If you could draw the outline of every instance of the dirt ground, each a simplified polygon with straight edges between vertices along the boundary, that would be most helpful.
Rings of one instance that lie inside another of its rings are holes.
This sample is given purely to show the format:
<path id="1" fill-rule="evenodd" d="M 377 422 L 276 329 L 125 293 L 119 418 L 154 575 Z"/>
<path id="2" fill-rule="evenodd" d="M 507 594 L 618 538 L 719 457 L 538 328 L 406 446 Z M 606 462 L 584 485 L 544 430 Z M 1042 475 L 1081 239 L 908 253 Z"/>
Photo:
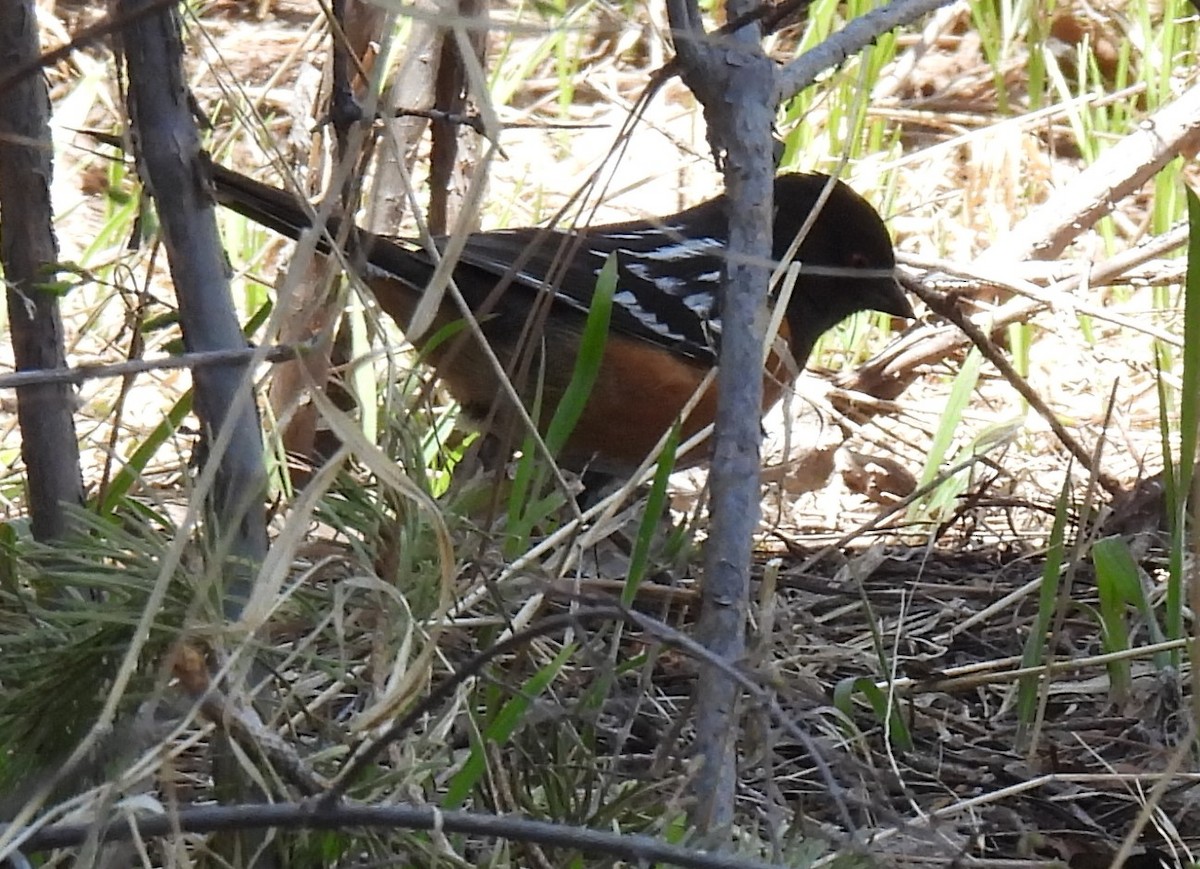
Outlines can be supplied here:
<path id="1" fill-rule="evenodd" d="M 960 337 L 930 359 L 919 348 L 956 332 L 932 311 L 896 342 L 911 353 L 889 375 L 902 390 L 874 390 L 860 367 L 899 355 L 884 336 L 837 338 L 816 355 L 794 401 L 768 418 L 761 570 L 751 666 L 767 668 L 779 704 L 813 739 L 822 762 L 761 712 L 750 716 L 740 797 L 766 821 L 798 810 L 821 832 L 841 841 L 847 827 L 889 862 L 1018 865 L 1062 861 L 1077 869 L 1107 865 L 1129 837 L 1132 866 L 1185 866 L 1200 853 L 1200 774 L 1186 745 L 1196 738 L 1184 644 L 1158 643 L 1145 622 L 1134 625 L 1130 685 L 1115 691 L 1095 613 L 1100 606 L 1095 575 L 1086 559 L 1069 569 L 1035 728 L 1018 733 L 1014 711 L 1023 650 L 1034 625 L 1047 543 L 1060 492 L 1070 495 L 1069 525 L 1083 539 L 1129 533 L 1152 599 L 1161 600 L 1166 565 L 1156 497 L 1134 502 L 1119 497 L 1162 468 L 1153 330 L 1182 335 L 1179 311 L 1161 306 L 1152 288 L 1165 285 L 1177 296 L 1180 265 L 1159 254 L 1118 292 L 1104 283 L 1074 297 L 1061 294 L 1017 319 L 1034 332 L 1022 376 L 1048 408 L 1043 416 L 989 363 L 984 363 L 946 450 L 944 465 L 962 465 L 941 493 L 914 498 L 969 347 Z M 932 42 L 867 110 L 901 127 L 902 148 L 854 161 L 848 180 L 884 210 L 903 260 L 915 275 L 961 268 L 1015 283 L 1034 273 L 1011 234 L 1084 168 L 1064 113 L 1000 110 L 993 75 L 963 6 L 948 12 Z M 506 50 L 531 53 L 513 101 L 502 109 L 504 156 L 493 163 L 484 224 L 520 225 L 546 218 L 582 176 L 603 164 L 616 168 L 598 220 L 659 213 L 699 201 L 717 184 L 695 102 L 678 82 L 649 105 L 623 160 L 609 160 L 610 146 L 651 69 L 664 58 L 659 10 L 635 26 L 612 10 L 597 15 L 566 111 L 556 109 L 563 79 L 519 40 Z M 262 113 L 259 129 L 293 158 L 308 126 L 288 113 L 322 66 L 314 3 L 276 0 L 259 19 L 250 3 L 210 3 L 191 48 L 211 65 L 197 64 L 192 88 L 211 107 L 234 81 Z M 94 233 L 96 166 L 67 155 L 56 189 L 65 259 L 81 256 Z M 107 85 L 79 109 L 81 67 L 64 65 L 52 73 L 58 124 L 83 127 L 103 116 Z M 1118 249 L 1165 234 L 1149 228 L 1150 186 L 1118 201 Z M 150 427 L 181 378 L 170 373 L 140 386 L 125 423 L 134 429 Z M 656 738 L 670 732 L 683 690 L 667 678 L 653 687 L 660 701 L 641 724 Z M 865 680 L 896 700 L 900 721 L 884 728 L 861 697 L 840 707 L 839 698 Z M 1084 232 L 1054 262 L 1068 272 L 1106 259 L 1105 238 Z M 69 317 L 75 359 L 101 358 L 108 348 L 83 314 Z M 49 31 L 74 32 L 94 15 L 88 4 L 61 3 L 45 12 Z M 1003 317 L 1022 296 L 1010 288 L 991 287 L 973 310 Z M 704 473 L 678 473 L 673 498 L 679 516 L 694 506 Z M 228 155 L 243 170 L 266 165 L 264 153 L 241 135 Z M 1060 421 L 1086 454 L 1104 440 L 1098 464 L 1080 463 L 1048 419 Z M 104 440 L 85 453 L 85 475 L 102 467 Z M 83 406 L 104 404 L 106 386 L 85 387 Z M 6 408 L 2 445 L 15 444 L 15 421 Z M 1022 69 L 1013 62 L 1003 73 L 1015 93 Z M 1098 467 L 1112 484 L 1107 492 L 1086 468 Z M 809 167 L 829 170 L 833 157 L 820 153 Z"/>

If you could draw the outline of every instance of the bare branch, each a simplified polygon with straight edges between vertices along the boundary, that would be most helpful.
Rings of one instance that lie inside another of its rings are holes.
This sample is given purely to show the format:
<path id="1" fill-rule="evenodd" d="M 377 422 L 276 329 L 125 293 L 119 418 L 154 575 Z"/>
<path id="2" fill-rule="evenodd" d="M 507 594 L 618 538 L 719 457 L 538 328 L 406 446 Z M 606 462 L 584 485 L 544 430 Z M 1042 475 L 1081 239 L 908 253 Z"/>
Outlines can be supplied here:
<path id="1" fill-rule="evenodd" d="M 443 811 L 435 807 L 399 805 L 381 806 L 346 804 L 319 806 L 309 803 L 259 804 L 211 806 L 168 812 L 154 816 L 115 813 L 105 824 L 96 821 L 48 826 L 17 843 L 26 853 L 80 845 L 94 835 L 104 842 L 127 841 L 133 838 L 162 837 L 186 833 L 206 833 L 274 829 L 344 830 L 350 828 L 370 828 L 436 830 L 445 833 L 492 837 L 612 856 L 637 866 L 663 862 L 690 869 L 770 869 L 775 865 L 734 853 L 709 853 L 702 850 L 674 845 L 647 835 L 628 835 L 500 815 L 458 811 Z"/>
<path id="2" fill-rule="evenodd" d="M 142 18 L 122 31 L 121 42 L 129 75 L 128 105 L 134 129 L 139 170 L 158 207 L 164 242 L 177 294 L 184 342 L 189 351 L 243 349 L 245 342 L 230 293 L 227 263 L 216 226 L 213 200 L 205 182 L 206 172 L 182 66 L 182 41 L 174 9 Z M 264 558 L 267 543 L 264 503 L 267 485 L 260 426 L 247 364 L 199 368 L 195 379 L 196 411 L 205 429 L 211 453 L 206 460 L 217 464 L 212 507 L 230 548 L 229 584 L 223 594 L 227 613 L 236 617 L 249 593 L 254 566 Z M 149 5 L 148 0 L 122 0 L 120 10 L 135 14 Z"/>
<path id="3" fill-rule="evenodd" d="M 14 360 L 19 370 L 64 368 L 66 361 L 58 296 L 46 286 L 58 258 L 50 193 L 52 173 L 49 121 L 50 102 L 44 77 L 17 78 L 5 93 L 0 113 L 0 255 L 7 284 L 7 305 Z M 62 538 L 70 527 L 64 504 L 82 504 L 83 488 L 73 414 L 76 396 L 62 383 L 28 384 L 17 391 L 17 412 L 21 434 L 21 451 L 28 479 L 29 505 L 34 536 L 41 541 Z M 38 54 L 37 16 L 33 0 L 12 0 L 0 5 L 0 69 L 18 67 Z"/>
<path id="4" fill-rule="evenodd" d="M 1085 449 L 1068 431 L 1059 419 L 990 339 L 987 334 L 959 309 L 957 299 L 926 289 L 918 282 L 913 281 L 908 285 L 926 304 L 929 308 L 947 319 L 963 331 L 983 356 L 995 366 L 1009 383 L 1045 421 L 1065 448 L 1086 468 L 1092 468 L 1094 463 L 1092 453 Z M 1096 468 L 1095 474 L 1097 482 L 1112 496 L 1122 493 L 1124 489 L 1118 481 Z"/>
<path id="5" fill-rule="evenodd" d="M 849 57 L 873 42 L 881 35 L 895 28 L 914 21 L 954 0 L 898 0 L 885 6 L 871 11 L 847 23 L 843 29 L 787 65 L 777 73 L 776 102 L 788 100 L 815 82 L 816 78 L 827 69 L 838 67 Z"/>
<path id="6" fill-rule="evenodd" d="M 717 373 L 717 410 L 713 441 L 710 536 L 706 544 L 701 616 L 696 635 L 722 661 L 738 661 L 745 654 L 745 624 L 754 533 L 760 516 L 762 353 L 773 234 L 774 163 L 771 131 L 777 106 L 774 64 L 762 52 L 758 22 L 716 39 L 704 34 L 697 6 L 692 0 L 669 0 L 668 5 L 682 78 L 704 106 L 709 142 L 725 173 L 729 226 L 721 345 Z M 695 754 L 703 761 L 692 784 L 698 803 L 692 819 L 702 829 L 719 830 L 732 823 L 736 767 L 734 747 L 741 687 L 720 670 L 710 666 L 702 679 L 704 690 L 697 696 Z M 753 5 L 743 0 L 728 0 L 727 17 L 736 20 L 752 11 Z"/>
<path id="7" fill-rule="evenodd" d="M 1056 191 L 1030 215 L 990 247 L 977 262 L 982 265 L 1029 258 L 1054 259 L 1083 232 L 1112 211 L 1117 203 L 1138 190 L 1167 163 L 1178 156 L 1192 157 L 1200 148 L 1200 87 L 1198 83 L 1139 124 L 1135 130 L 1105 152 L 1081 173 Z"/>
<path id="8" fill-rule="evenodd" d="M 180 0 L 154 0 L 131 14 L 111 15 L 93 25 L 85 28 L 78 33 L 67 43 L 17 66 L 0 78 L 0 94 L 7 93 L 12 86 L 25 77 L 67 58 L 75 51 L 119 31 L 124 27 L 171 6 L 177 5 Z"/>
<path id="9" fill-rule="evenodd" d="M 74 367 L 23 371 L 0 376 L 0 389 L 11 389 L 38 384 L 80 384 L 88 380 L 120 377 L 160 370 L 193 369 L 209 366 L 254 362 L 282 362 L 296 359 L 313 347 L 314 343 L 275 345 L 265 349 L 253 347 L 235 349 L 194 352 L 149 359 L 137 359 L 119 363 L 78 365 Z"/>

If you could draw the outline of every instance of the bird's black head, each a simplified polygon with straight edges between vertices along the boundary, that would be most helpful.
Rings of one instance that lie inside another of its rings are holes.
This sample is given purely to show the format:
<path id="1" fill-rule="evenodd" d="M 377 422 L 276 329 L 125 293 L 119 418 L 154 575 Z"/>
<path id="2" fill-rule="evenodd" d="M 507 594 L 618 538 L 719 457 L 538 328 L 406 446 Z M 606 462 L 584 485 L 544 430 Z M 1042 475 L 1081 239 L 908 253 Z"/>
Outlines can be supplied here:
<path id="1" fill-rule="evenodd" d="M 794 260 L 800 264 L 799 276 L 788 305 L 787 320 L 791 332 L 793 353 L 802 365 L 818 336 L 855 312 L 873 310 L 911 319 L 915 313 L 894 276 L 895 260 L 893 246 L 884 223 L 873 207 L 844 183 L 834 180 L 831 191 L 800 245 Z M 775 193 L 776 214 L 773 253 L 775 260 L 782 260 L 831 178 L 818 174 L 786 174 L 776 178 Z"/>

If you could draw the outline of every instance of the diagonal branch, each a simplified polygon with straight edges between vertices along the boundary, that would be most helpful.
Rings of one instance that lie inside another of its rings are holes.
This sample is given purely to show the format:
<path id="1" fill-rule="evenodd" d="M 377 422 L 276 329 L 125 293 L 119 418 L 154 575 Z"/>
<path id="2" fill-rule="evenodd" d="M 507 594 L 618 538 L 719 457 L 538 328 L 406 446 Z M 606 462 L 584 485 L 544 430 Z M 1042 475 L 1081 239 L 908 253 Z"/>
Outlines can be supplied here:
<path id="1" fill-rule="evenodd" d="M 848 58 L 876 40 L 881 35 L 895 28 L 912 22 L 949 3 L 954 0 L 897 0 L 885 6 L 871 11 L 847 23 L 843 29 L 785 66 L 778 72 L 775 96 L 777 102 L 787 101 L 815 82 L 817 77 L 826 70 L 840 66 Z"/>
<path id="2" fill-rule="evenodd" d="M 1070 433 L 1041 397 L 1016 370 L 983 329 L 962 312 L 955 299 L 923 287 L 918 281 L 907 284 L 931 310 L 945 318 L 962 330 L 984 357 L 994 365 L 1008 382 L 1046 422 L 1059 440 L 1084 468 L 1091 468 L 1094 464 L 1093 454 L 1082 446 Z M 1113 497 L 1125 491 L 1120 483 L 1109 475 L 1097 469 L 1096 478 L 1100 485 Z"/>

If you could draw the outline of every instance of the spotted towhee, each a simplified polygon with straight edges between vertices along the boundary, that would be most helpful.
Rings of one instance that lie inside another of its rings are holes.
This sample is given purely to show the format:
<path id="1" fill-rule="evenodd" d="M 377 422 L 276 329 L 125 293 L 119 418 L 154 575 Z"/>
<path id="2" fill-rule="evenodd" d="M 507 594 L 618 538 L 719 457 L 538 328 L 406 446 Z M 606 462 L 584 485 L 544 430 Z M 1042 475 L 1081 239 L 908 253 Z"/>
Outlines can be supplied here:
<path id="1" fill-rule="evenodd" d="M 608 337 L 596 381 L 583 412 L 559 459 L 566 466 L 620 474 L 640 464 L 675 420 L 717 359 L 727 216 L 725 197 L 717 197 L 680 212 L 659 218 L 565 230 L 524 228 L 470 234 L 452 272 L 455 283 L 500 362 L 512 372 L 523 347 L 534 347 L 526 394 L 539 390 L 543 421 L 549 419 L 570 381 L 598 274 L 609 256 L 615 252 L 618 274 Z M 852 313 L 871 309 L 911 319 L 913 311 L 893 276 L 894 250 L 884 224 L 872 206 L 843 183 L 815 174 L 784 174 L 776 178 L 773 256 L 782 261 L 826 185 L 833 183 L 830 195 L 794 254 L 800 269 L 779 328 L 780 339 L 764 370 L 764 409 L 774 403 L 805 363 L 817 338 Z M 372 291 L 380 306 L 403 328 L 408 325 L 436 266 L 431 255 L 417 243 L 355 231 L 346 244 L 346 259 Z M 499 421 L 506 420 L 499 375 L 475 338 L 423 347 L 438 376 L 469 416 L 482 420 L 499 400 Z M 211 171 L 218 201 L 253 220 L 294 239 L 311 226 L 312 208 L 296 196 L 215 164 Z M 716 392 L 711 386 L 683 423 L 685 438 L 713 422 Z M 447 296 L 425 337 L 462 317 Z M 328 253 L 339 232 L 333 220 L 318 247 Z"/>

